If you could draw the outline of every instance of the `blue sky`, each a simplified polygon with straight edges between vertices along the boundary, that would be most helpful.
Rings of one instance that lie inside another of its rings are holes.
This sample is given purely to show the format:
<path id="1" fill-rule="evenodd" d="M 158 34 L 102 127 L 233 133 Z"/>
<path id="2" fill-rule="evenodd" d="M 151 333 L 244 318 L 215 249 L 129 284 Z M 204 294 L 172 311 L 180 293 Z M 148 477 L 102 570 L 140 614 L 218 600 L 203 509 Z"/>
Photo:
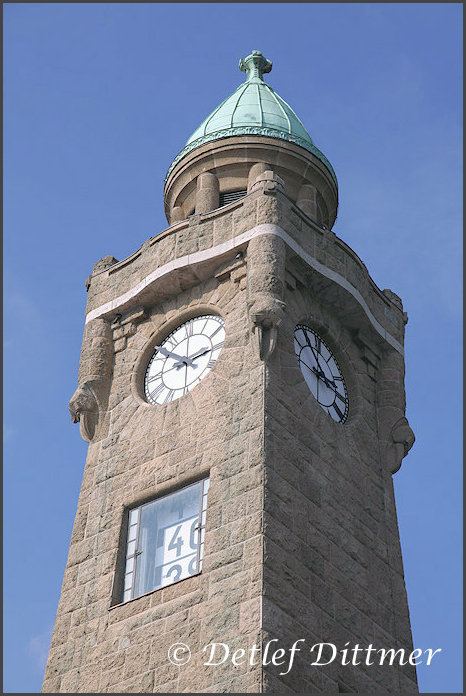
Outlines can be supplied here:
<path id="1" fill-rule="evenodd" d="M 431 666 L 418 668 L 421 692 L 461 692 L 461 405 L 461 190 L 461 5 L 452 3 L 274 4 L 7 3 L 4 7 L 4 535 L 4 691 L 39 692 L 63 575 L 87 447 L 69 418 L 67 403 L 76 387 L 86 296 L 84 282 L 96 260 L 109 253 L 121 260 L 166 226 L 162 197 L 164 176 L 171 162 L 203 119 L 244 80 L 237 61 L 257 48 L 275 63 L 267 81 L 294 109 L 316 143 L 332 163 L 339 181 L 340 207 L 334 231 L 360 255 L 379 288 L 391 288 L 402 297 L 409 316 L 406 338 L 407 414 L 417 441 L 394 480 L 406 579 L 415 647 L 443 649 Z"/>

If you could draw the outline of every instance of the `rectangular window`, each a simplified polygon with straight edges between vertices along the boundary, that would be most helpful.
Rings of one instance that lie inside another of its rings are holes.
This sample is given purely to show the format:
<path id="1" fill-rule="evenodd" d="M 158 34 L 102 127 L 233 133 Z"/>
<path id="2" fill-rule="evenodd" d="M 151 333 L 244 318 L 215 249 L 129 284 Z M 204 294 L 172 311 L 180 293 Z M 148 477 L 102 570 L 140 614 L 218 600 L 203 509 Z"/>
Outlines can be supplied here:
<path id="1" fill-rule="evenodd" d="M 123 596 L 123 602 L 201 572 L 204 542 L 207 493 L 209 485 L 209 477 L 163 497 L 140 506 L 129 511 Z"/>

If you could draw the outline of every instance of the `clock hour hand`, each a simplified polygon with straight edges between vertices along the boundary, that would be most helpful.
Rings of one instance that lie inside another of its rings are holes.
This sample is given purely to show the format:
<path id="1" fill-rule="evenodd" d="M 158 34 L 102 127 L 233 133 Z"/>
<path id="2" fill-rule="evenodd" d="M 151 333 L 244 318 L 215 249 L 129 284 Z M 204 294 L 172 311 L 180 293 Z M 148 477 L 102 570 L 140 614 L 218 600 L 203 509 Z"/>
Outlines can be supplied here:
<path id="1" fill-rule="evenodd" d="M 326 385 L 328 387 L 334 390 L 336 390 L 336 385 L 334 381 L 330 380 L 327 378 L 322 370 L 317 370 L 314 366 L 313 371 L 317 377 L 323 381 Z"/>
<path id="2" fill-rule="evenodd" d="M 167 349 L 162 346 L 155 346 L 155 349 L 160 352 L 167 357 L 176 359 L 180 361 L 179 365 L 186 364 L 184 365 L 192 364 L 192 359 L 187 356 L 182 356 L 173 352 L 168 351 Z"/>
<path id="3" fill-rule="evenodd" d="M 202 349 L 193 355 L 188 358 L 187 358 L 190 362 L 190 366 L 194 366 L 195 368 L 195 365 L 193 365 L 194 360 L 210 352 L 212 348 L 208 348 L 206 349 Z M 187 364 L 186 361 L 181 361 L 183 362 L 179 362 L 175 363 L 175 367 L 180 367 L 184 364 Z"/>
<path id="4" fill-rule="evenodd" d="M 211 348 L 201 348 L 201 350 L 199 350 L 188 358 L 187 358 L 191 364 L 191 367 L 193 364 L 196 359 L 196 358 L 200 358 L 204 355 L 208 355 L 206 354 L 211 352 Z M 180 367 L 183 363 L 186 364 L 186 361 L 182 361 L 184 362 L 175 363 L 175 366 L 179 365 Z"/>

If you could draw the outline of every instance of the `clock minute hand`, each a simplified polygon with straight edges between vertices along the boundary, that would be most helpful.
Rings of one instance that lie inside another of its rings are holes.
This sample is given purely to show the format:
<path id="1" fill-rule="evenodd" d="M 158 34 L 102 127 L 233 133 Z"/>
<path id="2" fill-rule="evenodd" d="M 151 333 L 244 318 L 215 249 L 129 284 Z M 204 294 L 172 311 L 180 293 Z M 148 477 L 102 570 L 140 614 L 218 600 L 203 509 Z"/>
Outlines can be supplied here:
<path id="1" fill-rule="evenodd" d="M 206 348 L 208 349 L 202 349 L 193 355 L 190 358 L 192 361 L 210 352 L 211 348 Z"/>

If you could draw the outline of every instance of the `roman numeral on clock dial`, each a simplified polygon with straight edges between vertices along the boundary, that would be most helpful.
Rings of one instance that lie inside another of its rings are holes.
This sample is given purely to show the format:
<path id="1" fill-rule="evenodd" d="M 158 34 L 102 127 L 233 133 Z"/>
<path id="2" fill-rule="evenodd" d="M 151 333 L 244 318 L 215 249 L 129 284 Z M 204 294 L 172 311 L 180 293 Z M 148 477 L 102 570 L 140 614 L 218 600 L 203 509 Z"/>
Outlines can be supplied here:
<path id="1" fill-rule="evenodd" d="M 162 381 L 150 394 L 150 396 L 151 400 L 156 401 L 159 396 L 165 389 L 165 386 Z"/>
<path id="2" fill-rule="evenodd" d="M 174 395 L 176 390 L 170 389 L 169 389 L 164 399 L 164 403 L 168 403 L 169 401 L 173 400 Z"/>
<path id="3" fill-rule="evenodd" d="M 220 325 L 213 331 L 214 332 L 209 334 L 210 338 L 213 339 L 213 338 L 218 332 L 222 330 L 223 327 Z"/>

